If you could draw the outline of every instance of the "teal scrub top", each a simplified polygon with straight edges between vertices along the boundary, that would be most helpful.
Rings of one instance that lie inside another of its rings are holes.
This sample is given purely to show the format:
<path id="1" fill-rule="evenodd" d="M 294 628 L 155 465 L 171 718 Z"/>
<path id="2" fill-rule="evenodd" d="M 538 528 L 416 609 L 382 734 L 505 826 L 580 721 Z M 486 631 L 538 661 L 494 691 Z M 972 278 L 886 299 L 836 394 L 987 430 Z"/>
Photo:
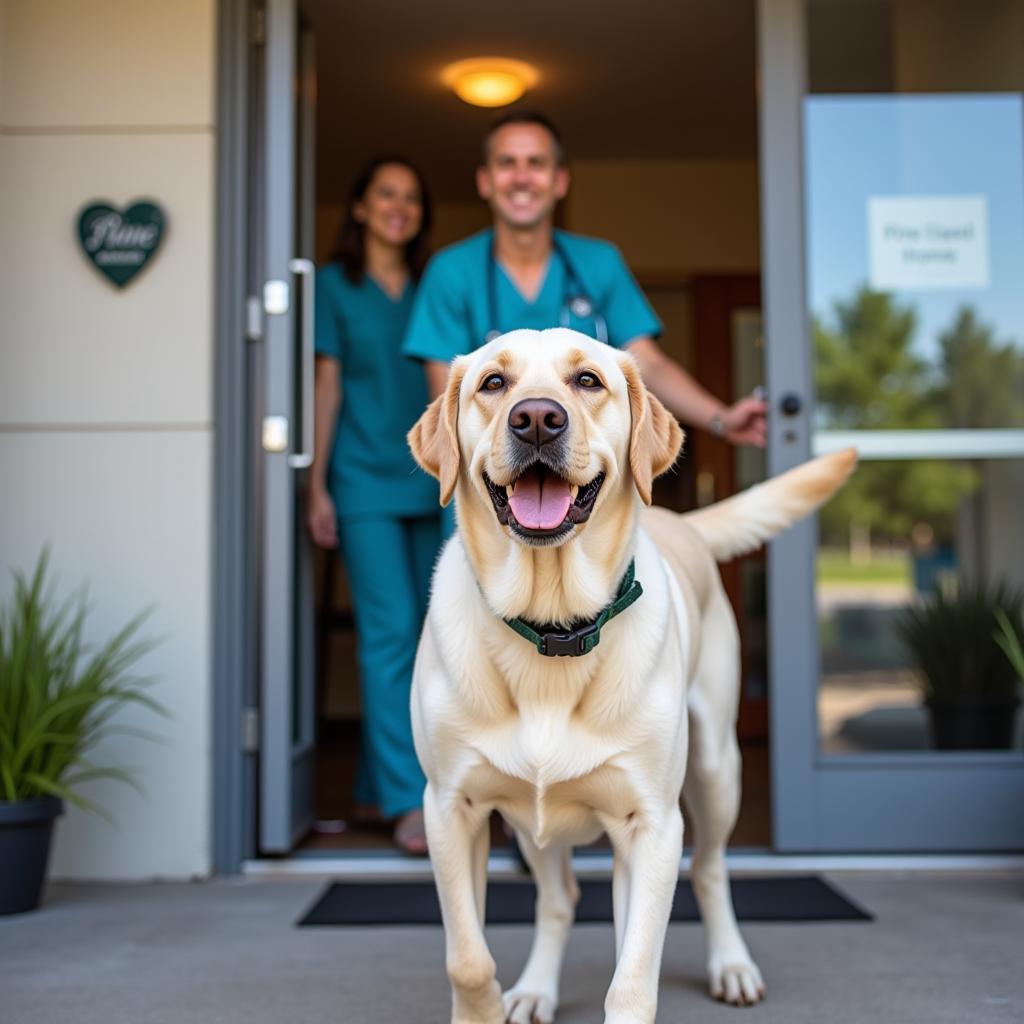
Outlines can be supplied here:
<path id="1" fill-rule="evenodd" d="M 351 283 L 337 263 L 331 263 L 319 270 L 316 277 L 315 353 L 338 360 L 342 383 L 342 399 L 329 466 L 328 484 L 340 518 L 383 516 L 416 516 L 439 511 L 438 484 L 415 466 L 405 436 L 429 402 L 423 367 L 399 355 L 413 300 L 414 287 L 409 283 L 400 299 L 393 299 L 367 274 L 359 284 Z"/>
<path id="2" fill-rule="evenodd" d="M 482 346 L 489 330 L 505 332 L 521 328 L 543 329 L 564 325 L 596 337 L 594 317 L 583 319 L 566 314 L 567 269 L 557 250 L 552 251 L 544 281 L 534 303 L 527 302 L 502 267 L 492 260 L 493 231 L 488 229 L 437 252 L 429 263 L 419 287 L 401 352 L 412 358 L 445 362 Z M 556 239 L 569 258 L 579 284 L 593 303 L 595 311 L 604 317 L 609 343 L 617 348 L 642 335 L 656 337 L 662 333 L 661 324 L 614 245 L 605 241 L 555 230 Z M 496 323 L 490 323 L 489 277 L 492 273 Z"/>

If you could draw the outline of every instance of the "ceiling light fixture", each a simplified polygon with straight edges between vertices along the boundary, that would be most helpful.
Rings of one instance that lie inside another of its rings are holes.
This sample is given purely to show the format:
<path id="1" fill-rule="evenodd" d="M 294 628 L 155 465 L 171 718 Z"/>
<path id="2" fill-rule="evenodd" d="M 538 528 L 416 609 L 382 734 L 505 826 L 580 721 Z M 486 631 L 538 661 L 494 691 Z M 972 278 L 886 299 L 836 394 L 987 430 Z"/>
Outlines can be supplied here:
<path id="1" fill-rule="evenodd" d="M 499 107 L 513 103 L 540 80 L 536 68 L 524 62 L 507 58 L 481 57 L 458 61 L 443 68 L 441 74 L 442 80 L 460 99 L 469 104 L 482 107 Z"/>

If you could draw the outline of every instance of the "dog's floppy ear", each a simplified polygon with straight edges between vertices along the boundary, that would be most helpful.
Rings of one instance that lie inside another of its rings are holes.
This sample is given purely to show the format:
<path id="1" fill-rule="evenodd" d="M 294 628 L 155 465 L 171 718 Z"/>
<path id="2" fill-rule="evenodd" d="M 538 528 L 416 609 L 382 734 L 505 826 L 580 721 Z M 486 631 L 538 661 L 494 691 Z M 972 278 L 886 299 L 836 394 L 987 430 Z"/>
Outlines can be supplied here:
<path id="1" fill-rule="evenodd" d="M 631 412 L 631 429 L 629 455 L 630 466 L 636 487 L 645 504 L 651 504 L 653 480 L 671 467 L 678 456 L 684 437 L 683 432 L 676 420 L 655 396 L 646 389 L 634 360 L 628 356 L 621 361 L 621 367 L 626 378 Z"/>
<path id="2" fill-rule="evenodd" d="M 450 501 L 457 482 L 460 462 L 460 452 L 457 433 L 459 391 L 466 367 L 461 360 L 455 360 L 450 370 L 445 392 L 433 400 L 407 435 L 407 442 L 418 465 L 440 481 L 440 503 L 445 507 Z"/>

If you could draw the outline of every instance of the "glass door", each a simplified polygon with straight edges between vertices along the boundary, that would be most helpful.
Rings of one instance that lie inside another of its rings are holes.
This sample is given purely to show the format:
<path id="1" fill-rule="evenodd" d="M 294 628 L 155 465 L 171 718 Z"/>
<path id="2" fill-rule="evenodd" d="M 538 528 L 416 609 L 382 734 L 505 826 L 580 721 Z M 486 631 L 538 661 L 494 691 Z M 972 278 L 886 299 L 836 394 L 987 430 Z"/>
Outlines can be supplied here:
<path id="1" fill-rule="evenodd" d="M 255 118 L 258 191 L 255 234 L 260 246 L 263 359 L 261 445 L 262 519 L 259 839 L 261 853 L 287 853 L 307 830 L 312 818 L 315 713 L 313 671 L 312 551 L 304 525 L 300 490 L 312 459 L 313 427 L 313 145 L 315 78 L 312 32 L 301 24 L 295 0 L 268 0 L 257 19 L 259 67 Z"/>
<path id="2" fill-rule="evenodd" d="M 1023 847 L 1024 719 L 1012 693 L 995 711 L 990 691 L 1005 666 L 990 634 L 954 612 L 945 629 L 962 628 L 972 655 L 936 664 L 937 633 L 922 655 L 902 632 L 909 613 L 980 588 L 1010 591 L 1024 584 L 1020 509 L 1024 482 L 1024 71 L 1011 58 L 1009 8 L 963 2 L 925 13 L 922 4 L 762 1 L 762 116 L 768 376 L 773 405 L 769 458 L 773 474 L 814 455 L 855 445 L 862 461 L 853 480 L 819 515 L 774 543 L 769 559 L 775 844 L 781 851 L 994 850 Z M 979 707 L 997 728 L 970 732 Z"/>

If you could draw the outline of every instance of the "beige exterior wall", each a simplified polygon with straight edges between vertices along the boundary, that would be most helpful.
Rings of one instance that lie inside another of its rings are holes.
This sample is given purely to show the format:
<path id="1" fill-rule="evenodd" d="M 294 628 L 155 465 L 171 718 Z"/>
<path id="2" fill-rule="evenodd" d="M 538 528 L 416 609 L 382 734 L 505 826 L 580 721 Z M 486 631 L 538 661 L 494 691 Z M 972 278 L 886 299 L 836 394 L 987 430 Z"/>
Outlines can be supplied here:
<path id="1" fill-rule="evenodd" d="M 153 4 L 122 0 L 0 0 L 0 218 L 7 244 L 0 248 L 0 462 L 4 496 L 0 530 L 0 592 L 8 592 L 7 566 L 30 567 L 42 545 L 49 542 L 62 593 L 87 581 L 93 607 L 89 636 L 103 640 L 141 609 L 153 606 L 146 633 L 161 640 L 139 668 L 157 679 L 152 692 L 172 713 L 166 721 L 132 710 L 121 721 L 160 733 L 162 745 L 125 737 L 107 742 L 94 761 L 135 767 L 145 796 L 115 783 L 92 785 L 84 791 L 114 814 L 116 826 L 70 808 L 59 827 L 51 872 L 57 877 L 128 878 L 203 876 L 210 867 L 211 707 L 210 649 L 215 50 L 215 0 Z M 160 251 L 125 290 L 114 289 L 78 250 L 77 215 L 86 202 L 103 198 L 120 207 L 142 196 L 162 204 L 169 222 Z"/>

